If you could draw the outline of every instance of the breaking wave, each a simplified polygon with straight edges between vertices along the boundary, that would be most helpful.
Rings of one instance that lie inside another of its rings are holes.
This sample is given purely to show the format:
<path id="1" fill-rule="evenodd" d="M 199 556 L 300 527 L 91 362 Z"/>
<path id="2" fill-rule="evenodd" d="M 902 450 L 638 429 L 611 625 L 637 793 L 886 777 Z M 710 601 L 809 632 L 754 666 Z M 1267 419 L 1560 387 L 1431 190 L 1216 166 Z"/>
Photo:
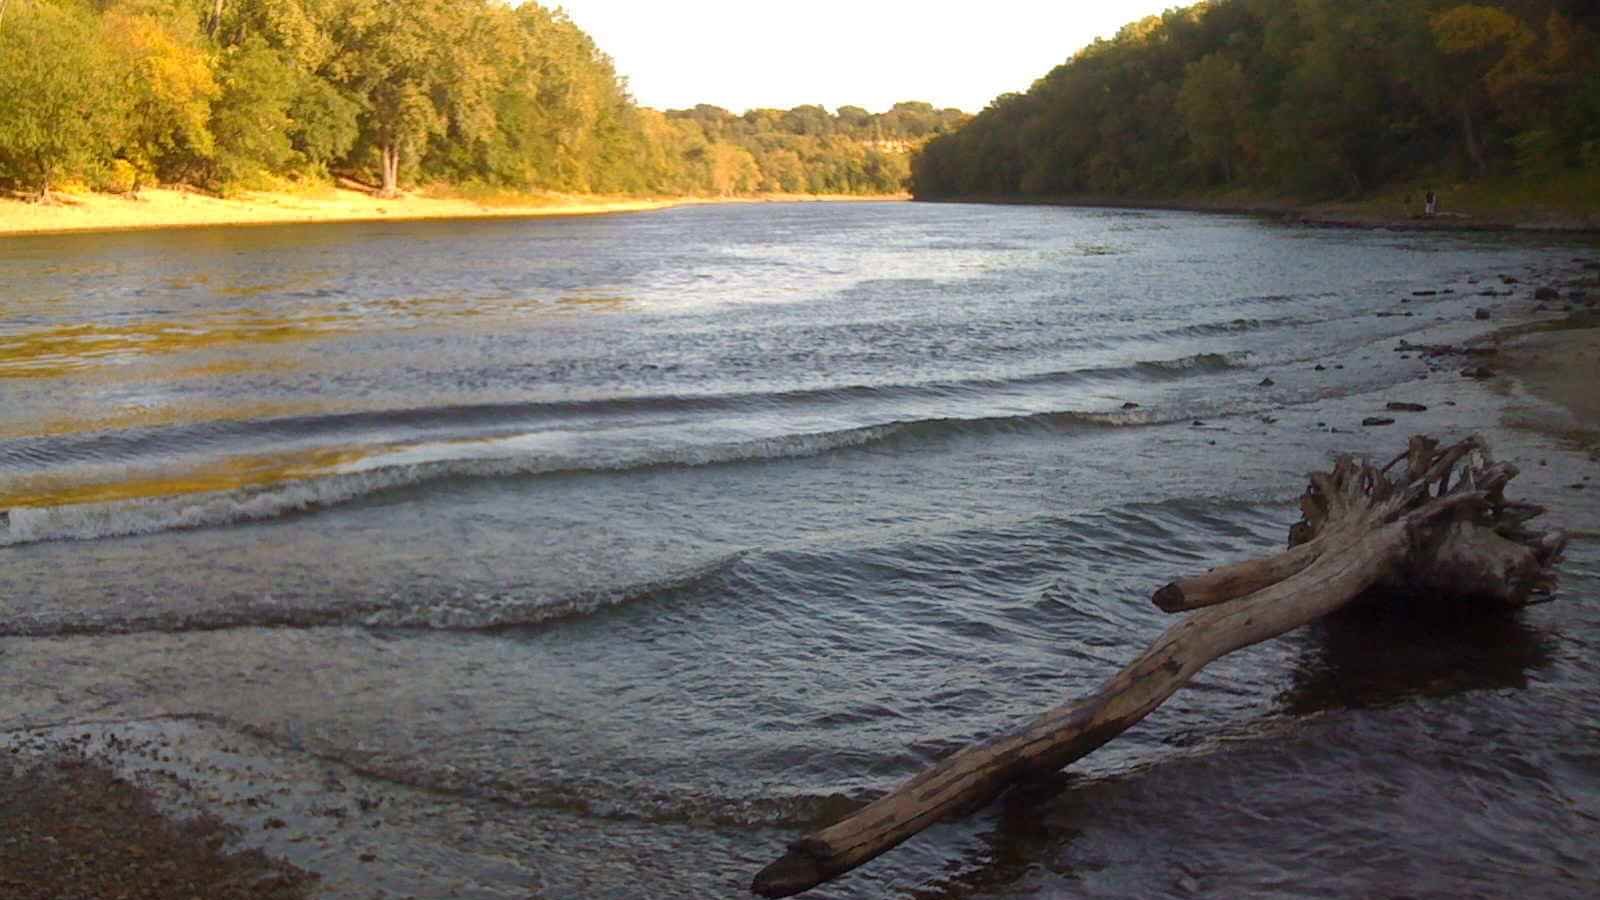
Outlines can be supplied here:
<path id="1" fill-rule="evenodd" d="M 949 436 L 1153 425 L 1173 420 L 1145 410 L 1131 409 L 1099 413 L 1067 411 L 988 417 L 919 419 L 831 431 L 779 436 L 727 443 L 637 450 L 601 450 L 580 457 L 531 453 L 491 458 L 451 458 L 391 465 L 234 490 L 43 507 L 18 507 L 0 512 L 0 547 L 50 541 L 91 540 L 267 521 L 336 507 L 390 491 L 454 479 L 485 479 L 588 474 L 668 467 L 695 467 L 815 456 L 834 451 L 905 440 L 926 441 Z M 1181 367 L 1232 364 L 1198 358 L 1172 364 Z"/>

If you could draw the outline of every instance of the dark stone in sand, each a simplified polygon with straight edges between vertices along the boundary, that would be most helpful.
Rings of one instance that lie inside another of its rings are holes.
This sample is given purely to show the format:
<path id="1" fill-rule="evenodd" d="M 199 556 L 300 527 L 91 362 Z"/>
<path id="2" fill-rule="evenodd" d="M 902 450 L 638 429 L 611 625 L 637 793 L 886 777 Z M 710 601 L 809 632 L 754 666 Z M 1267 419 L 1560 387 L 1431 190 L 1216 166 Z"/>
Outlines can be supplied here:
<path id="1" fill-rule="evenodd" d="M 1485 308 L 1479 308 L 1474 315 L 1476 320 L 1487 320 L 1491 318 L 1491 314 L 1489 310 Z"/>
<path id="2" fill-rule="evenodd" d="M 1454 289 L 1446 289 L 1441 292 L 1446 295 L 1452 295 L 1456 293 Z"/>
<path id="3" fill-rule="evenodd" d="M 1368 417 L 1363 420 L 1362 425 L 1365 427 L 1371 427 L 1386 426 L 1395 424 L 1395 420 L 1391 418 L 1381 417 Z"/>
<path id="4" fill-rule="evenodd" d="M 1402 402 L 1389 402 L 1386 406 L 1386 410 L 1397 412 L 1427 412 L 1427 407 L 1421 404 Z"/>
<path id="5" fill-rule="evenodd" d="M 1560 295 L 1556 288 L 1546 286 L 1538 288 L 1535 292 L 1534 299 L 1541 301 L 1559 299 Z"/>
<path id="6" fill-rule="evenodd" d="M 1462 370 L 1462 375 L 1466 377 L 1477 379 L 1485 379 L 1494 377 L 1495 372 L 1486 366 L 1479 366 Z"/>
<path id="7" fill-rule="evenodd" d="M 1587 261 L 1583 263 L 1583 267 L 1585 270 L 1596 271 L 1600 271 L 1600 262 L 1592 261 Z"/>
<path id="8" fill-rule="evenodd" d="M 1195 427 L 1203 427 L 1205 423 L 1200 420 L 1194 420 L 1192 424 Z"/>
<path id="9" fill-rule="evenodd" d="M 1418 297 L 1437 296 L 1438 292 L 1433 290 L 1420 290 L 1418 291 L 1413 291 L 1411 296 Z"/>
<path id="10" fill-rule="evenodd" d="M 1122 409 L 1125 410 L 1131 410 L 1140 408 L 1140 404 L 1133 402 L 1128 402 L 1123 404 Z"/>
<path id="11" fill-rule="evenodd" d="M 1502 283 L 1506 285 L 1514 285 L 1520 283 L 1520 279 L 1515 277 L 1502 275 L 1501 278 Z"/>
<path id="12" fill-rule="evenodd" d="M 1314 367 L 1314 371 L 1323 372 L 1321 371 L 1326 371 L 1326 367 L 1320 364 Z"/>
<path id="13" fill-rule="evenodd" d="M 1568 299 L 1575 301 L 1583 301 L 1587 299 L 1587 292 L 1580 289 L 1570 290 L 1568 294 Z"/>
<path id="14" fill-rule="evenodd" d="M 1339 364 L 1334 367 L 1337 370 L 1342 370 L 1346 367 L 1345 366 L 1341 364 Z"/>
<path id="15" fill-rule="evenodd" d="M 1269 377 L 1264 379 L 1260 382 L 1259 386 L 1264 387 L 1270 387 L 1275 386 L 1276 383 Z"/>

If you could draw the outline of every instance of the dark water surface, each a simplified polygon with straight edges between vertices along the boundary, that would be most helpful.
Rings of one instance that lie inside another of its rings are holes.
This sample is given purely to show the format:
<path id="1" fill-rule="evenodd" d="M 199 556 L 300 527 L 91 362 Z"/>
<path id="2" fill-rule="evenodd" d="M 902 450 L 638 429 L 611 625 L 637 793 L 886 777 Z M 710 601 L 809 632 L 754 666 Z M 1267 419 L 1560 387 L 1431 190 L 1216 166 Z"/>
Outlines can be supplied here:
<path id="1" fill-rule="evenodd" d="M 1396 451 L 1411 430 L 1454 437 L 1481 430 L 1527 472 L 1514 486 L 1572 528 L 1600 527 L 1594 498 L 1566 488 L 1596 466 L 1546 437 L 1499 427 L 1504 409 L 1533 400 L 1439 373 L 1394 345 L 1475 335 L 1484 287 L 1566 263 L 1574 247 L 1518 240 L 1289 229 L 1241 218 L 1148 212 L 891 204 L 703 207 L 584 220 L 258 228 L 0 240 L 0 727 L 9 742 L 76 737 L 162 748 L 117 758 L 166 786 L 172 802 L 216 808 L 245 827 L 246 840 L 322 873 L 329 897 L 734 897 L 790 841 L 961 746 L 1097 686 L 1169 624 L 1145 599 L 1171 577 L 1281 545 L 1306 474 L 1342 450 Z M 1570 552 L 1560 598 L 1516 616 L 1349 615 L 1221 660 L 1153 716 L 1064 775 L 926 833 L 817 897 L 1212 896 L 1593 896 L 1600 888 L 1600 549 L 1583 539 Z M 1359 428 L 1391 399 L 1429 405 L 1391 430 Z"/>

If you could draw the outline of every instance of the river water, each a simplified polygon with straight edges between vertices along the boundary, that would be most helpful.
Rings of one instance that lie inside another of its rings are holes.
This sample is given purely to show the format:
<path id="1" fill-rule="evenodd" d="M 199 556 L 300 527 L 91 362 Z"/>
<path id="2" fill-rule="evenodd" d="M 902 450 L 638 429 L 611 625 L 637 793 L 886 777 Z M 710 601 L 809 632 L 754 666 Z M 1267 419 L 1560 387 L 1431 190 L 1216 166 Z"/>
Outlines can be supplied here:
<path id="1" fill-rule="evenodd" d="M 1557 441 L 1501 422 L 1533 401 L 1511 385 L 1470 381 L 1394 347 L 1469 338 L 1529 304 L 1482 292 L 1562 265 L 1594 248 L 1504 238 L 1288 228 L 1247 218 L 1160 212 L 870 203 L 718 206 L 589 219 L 241 228 L 0 240 L 0 731 L 13 746 L 77 739 L 158 788 L 172 805 L 220 812 L 254 845 L 321 873 L 326 897 L 735 897 L 788 843 L 954 750 L 1099 685 L 1170 623 L 1147 599 L 1172 577 L 1282 546 L 1306 474 L 1346 449 L 1392 454 L 1412 431 L 1456 438 L 1480 430 L 1525 470 L 1512 492 L 1552 505 L 1551 520 L 1593 533 L 1598 505 L 1570 487 L 1596 465 Z M 1600 550 L 1588 537 L 1573 544 L 1556 600 L 1509 617 L 1417 612 L 1349 615 L 1223 659 L 1138 727 L 1048 783 L 926 833 L 815 897 L 1230 896 L 1592 896 L 1600 886 Z M 1428 405 L 1391 428 L 1361 428 L 1392 399 Z"/>

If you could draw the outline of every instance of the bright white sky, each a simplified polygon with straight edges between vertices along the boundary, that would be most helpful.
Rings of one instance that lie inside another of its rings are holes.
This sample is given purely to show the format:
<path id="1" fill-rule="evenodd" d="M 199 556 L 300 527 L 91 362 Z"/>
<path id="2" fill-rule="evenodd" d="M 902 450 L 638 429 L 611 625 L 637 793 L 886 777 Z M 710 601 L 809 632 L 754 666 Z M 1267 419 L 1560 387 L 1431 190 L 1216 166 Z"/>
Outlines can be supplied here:
<path id="1" fill-rule="evenodd" d="M 540 0 L 548 6 L 561 6 L 614 60 L 639 104 L 660 109 L 685 108 L 705 102 L 739 113 L 755 107 L 788 108 L 813 102 L 831 109 L 850 104 L 881 113 L 900 100 L 920 100 L 977 113 L 999 94 L 1022 90 L 1097 37 L 1111 37 L 1123 25 L 1190 0 L 818 0 Z"/>

